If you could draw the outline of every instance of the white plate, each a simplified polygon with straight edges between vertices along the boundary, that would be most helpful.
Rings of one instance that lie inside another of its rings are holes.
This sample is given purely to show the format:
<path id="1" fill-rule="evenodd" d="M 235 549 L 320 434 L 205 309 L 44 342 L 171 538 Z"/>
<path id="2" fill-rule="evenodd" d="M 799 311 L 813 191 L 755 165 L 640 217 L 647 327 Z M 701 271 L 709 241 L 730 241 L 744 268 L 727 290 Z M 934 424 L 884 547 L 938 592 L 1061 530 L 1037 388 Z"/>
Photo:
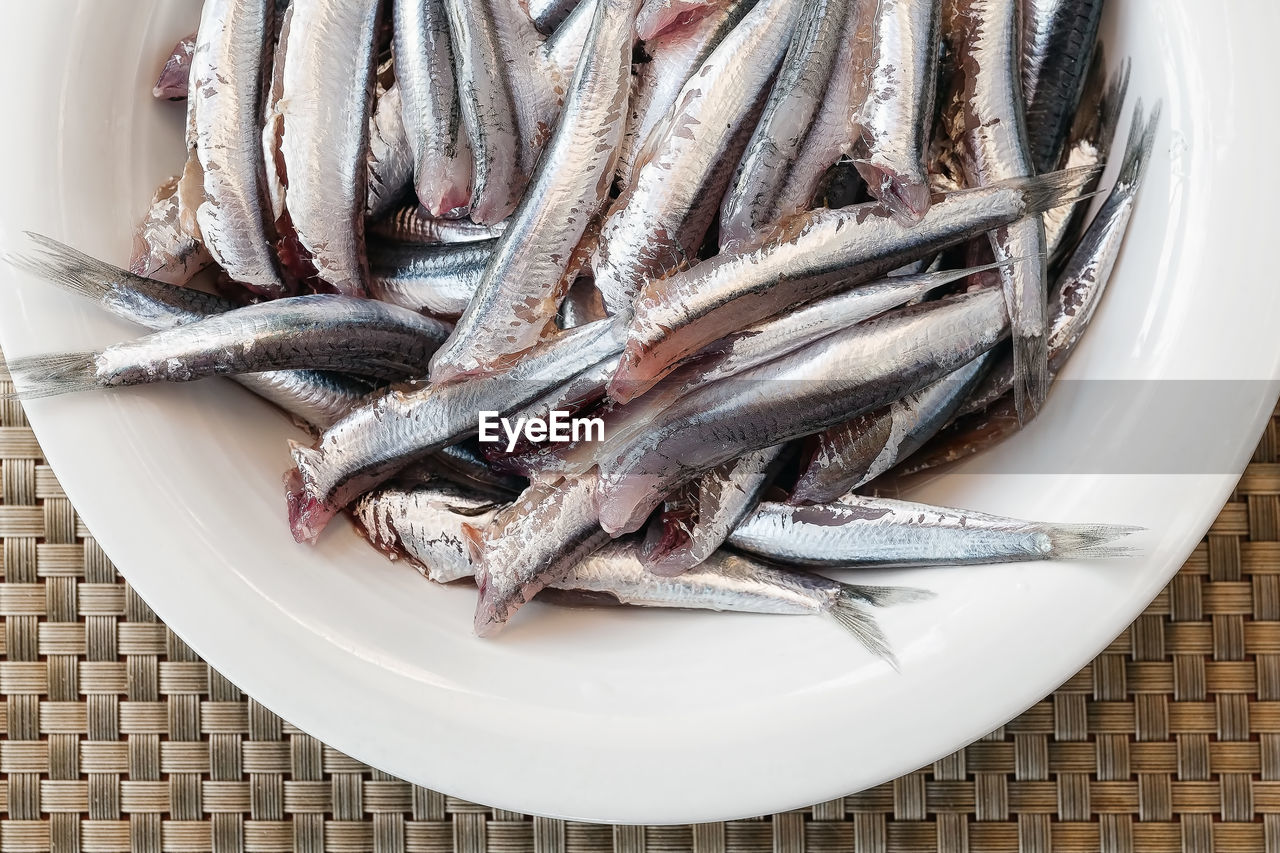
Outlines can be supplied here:
<path id="1" fill-rule="evenodd" d="M 1280 294 L 1273 271 L 1276 113 L 1270 83 L 1280 8 L 1264 1 L 1126 0 L 1108 5 L 1109 54 L 1135 58 L 1132 93 L 1165 100 L 1165 122 L 1128 246 L 1093 330 L 1069 369 L 1074 378 L 1254 380 L 1209 414 L 1190 409 L 1153 424 L 1142 416 L 1164 385 L 1133 384 L 1130 393 L 1055 398 L 1035 425 L 996 453 L 927 490 L 926 496 L 981 510 L 1063 521 L 1103 520 L 1147 525 L 1143 560 L 901 572 L 892 578 L 936 589 L 938 599 L 883 615 L 903 662 L 900 676 L 872 659 L 824 619 L 531 608 L 496 642 L 471 637 L 472 593 L 430 587 L 410 569 L 390 565 L 340 525 L 316 549 L 295 545 L 287 532 L 280 479 L 292 430 L 275 412 L 227 382 L 32 402 L 29 414 L 46 454 L 89 527 L 144 599 L 212 665 L 288 720 L 347 753 L 414 782 L 503 808 L 563 817 L 643 823 L 706 821 L 763 813 L 825 800 L 917 768 L 998 726 L 1053 689 L 1117 635 L 1172 575 L 1219 510 L 1272 408 L 1280 358 Z M 153 187 L 181 166 L 182 109 L 148 96 L 162 56 L 198 17 L 195 0 L 44 0 L 0 6 L 0 62 L 6 130 L 0 136 L 2 242 L 14 246 L 19 228 L 41 231 L 121 262 Z M 8 272 L 0 296 L 0 339 L 10 356 L 107 344 L 139 333 L 70 296 Z M 1149 449 L 1156 437 L 1215 461 L 1180 475 L 1004 474 L 1071 457 L 1072 470 L 1096 470 Z"/>

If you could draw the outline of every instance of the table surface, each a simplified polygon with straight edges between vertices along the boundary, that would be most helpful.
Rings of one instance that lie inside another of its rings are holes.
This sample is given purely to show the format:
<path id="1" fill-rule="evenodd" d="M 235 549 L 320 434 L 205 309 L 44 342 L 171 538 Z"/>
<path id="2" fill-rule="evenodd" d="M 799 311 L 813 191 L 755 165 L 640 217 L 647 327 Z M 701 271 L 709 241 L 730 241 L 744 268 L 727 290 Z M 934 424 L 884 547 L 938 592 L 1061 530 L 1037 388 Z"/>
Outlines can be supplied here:
<path id="1" fill-rule="evenodd" d="M 406 783 L 349 758 L 276 717 L 204 663 L 169 630 L 116 572 L 63 494 L 15 400 L 0 403 L 0 719 L 0 853 L 11 851 L 549 851 L 1089 851 L 1280 850 L 1280 409 L 1270 422 L 1252 462 L 1209 533 L 1165 591 L 1108 649 L 1047 699 L 970 746 L 895 781 L 811 808 L 748 820 L 688 826 L 601 826 L 537 818 L 467 802 Z M 11 389 L 0 366 L 0 393 Z"/>

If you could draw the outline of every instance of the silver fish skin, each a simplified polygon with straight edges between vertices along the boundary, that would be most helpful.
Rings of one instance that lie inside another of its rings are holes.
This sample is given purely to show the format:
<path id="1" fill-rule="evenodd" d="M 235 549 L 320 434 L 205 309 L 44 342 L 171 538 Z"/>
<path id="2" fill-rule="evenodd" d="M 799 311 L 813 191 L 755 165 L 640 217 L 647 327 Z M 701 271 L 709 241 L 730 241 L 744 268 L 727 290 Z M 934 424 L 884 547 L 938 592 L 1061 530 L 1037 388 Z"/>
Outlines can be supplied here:
<path id="1" fill-rule="evenodd" d="M 629 538 L 610 542 L 576 563 L 562 580 L 550 582 L 550 589 L 597 594 L 624 605 L 783 615 L 828 615 L 872 652 L 896 665 L 889 643 L 873 617 L 876 608 L 929 599 L 930 593 L 918 589 L 853 586 L 816 575 L 784 571 L 738 554 L 721 551 L 678 578 L 656 578 L 640 560 L 638 543 Z M 361 498 L 353 515 L 367 539 L 392 560 L 404 559 L 432 581 L 446 583 L 474 576 L 469 540 L 475 537 L 475 528 L 492 523 L 493 516 L 502 509 L 483 499 L 435 482 L 413 487 L 390 487 Z"/>
<path id="2" fill-rule="evenodd" d="M 180 40 L 175 46 L 164 66 L 153 89 L 153 96 L 157 99 L 178 101 L 187 99 L 189 93 L 190 71 L 198 34 L 194 33 Z"/>
<path id="3" fill-rule="evenodd" d="M 1116 182 L 1087 232 L 1055 283 L 1048 339 L 1050 370 L 1053 377 L 1063 367 L 1086 330 L 1108 284 L 1126 234 L 1159 124 L 1161 109 L 1159 104 L 1148 119 L 1140 100 L 1135 108 L 1125 153 Z M 1007 358 L 1000 361 L 959 411 L 960 416 L 981 412 L 1011 391 L 1013 386 L 1013 366 Z"/>
<path id="4" fill-rule="evenodd" d="M 1021 0 L 1021 74 L 1029 143 L 1034 166 L 1042 173 L 1058 166 L 1062 150 L 1080 103 L 1100 28 L 1103 0 Z"/>
<path id="5" fill-rule="evenodd" d="M 365 538 L 392 560 L 403 559 L 432 581 L 446 584 L 475 575 L 464 525 L 471 524 L 481 528 L 487 527 L 507 505 L 443 481 L 433 481 L 426 484 L 407 486 L 391 486 L 366 494 L 353 506 L 352 515 Z"/>
<path id="6" fill-rule="evenodd" d="M 669 577 L 680 575 L 705 561 L 723 544 L 730 533 L 757 505 L 763 492 L 779 468 L 785 444 L 753 451 L 698 478 L 667 498 L 660 513 L 656 514 L 648 526 L 641 552 L 641 560 L 652 574 Z"/>
<path id="7" fill-rule="evenodd" d="M 626 403 L 652 387 L 681 361 L 717 339 L 794 306 L 871 281 L 931 253 L 1069 200 L 1092 172 L 1061 173 L 950 194 L 935 201 L 921 222 L 908 228 L 894 219 L 888 208 L 878 202 L 835 210 L 823 209 L 797 216 L 754 244 L 724 253 L 664 280 L 649 283 L 637 300 L 621 367 L 609 386 L 610 397 Z"/>
<path id="8" fill-rule="evenodd" d="M 732 246 L 748 239 L 758 230 L 777 221 L 777 201 L 824 100 L 846 34 L 845 23 L 855 3 L 851 0 L 803 0 L 799 19 L 763 113 L 721 206 L 720 247 Z"/>
<path id="9" fill-rule="evenodd" d="M 202 242 L 185 231 L 180 221 L 179 179 L 175 178 L 166 182 L 159 187 L 145 217 L 135 233 L 130 269 L 135 274 L 177 285 L 184 285 L 213 263 L 213 259 Z"/>
<path id="10" fill-rule="evenodd" d="M 851 157 L 874 197 L 886 203 L 906 221 L 917 221 L 926 212 L 931 199 L 925 159 L 933 127 L 943 0 L 880 0 L 875 21 L 875 46 L 866 101 L 858 108 L 854 123 Z"/>
<path id="11" fill-rule="evenodd" d="M 559 27 L 580 4 L 583 0 L 529 0 L 527 11 L 536 28 L 543 34 L 551 34 Z"/>
<path id="12" fill-rule="evenodd" d="M 447 335 L 449 326 L 403 308 L 369 300 L 331 295 L 308 295 L 249 305 L 89 353 L 75 353 L 15 359 L 10 364 L 12 374 L 29 381 L 31 398 L 95 389 L 165 382 L 185 382 L 209 377 L 294 369 L 333 370 L 377 378 L 398 379 L 423 375 L 429 356 Z"/>
<path id="13" fill-rule="evenodd" d="M 203 240 L 213 258 L 233 279 L 262 296 L 275 298 L 288 293 L 271 250 L 274 234 L 267 231 L 265 169 L 260 144 L 264 77 L 274 39 L 274 0 L 207 0 L 204 5 L 191 71 L 191 97 L 196 127 L 195 151 L 203 167 L 205 199 L 196 212 Z"/>
<path id="14" fill-rule="evenodd" d="M 646 41 L 659 36 L 679 24 L 708 14 L 716 5 L 716 0 L 645 0 L 636 20 L 636 30 L 639 38 Z"/>
<path id="15" fill-rule="evenodd" d="M 542 39 L 515 0 L 444 0 L 450 28 L 463 123 L 473 151 L 471 218 L 480 224 L 492 224 L 508 217 L 522 196 L 538 155 L 550 132 L 557 106 L 553 80 L 548 79 L 538 61 Z"/>
<path id="16" fill-rule="evenodd" d="M 297 240 L 319 280 L 339 293 L 355 296 L 364 295 L 367 276 L 364 248 L 364 214 L 367 202 L 369 119 L 372 112 L 378 29 L 382 4 L 377 0 L 294 0 L 283 72 L 282 97 L 276 108 L 282 113 L 283 133 L 281 151 L 287 177 L 286 206 Z"/>
<path id="17" fill-rule="evenodd" d="M 966 510 L 950 509 L 886 499 L 850 496 L 833 503 L 802 507 L 766 501 L 729 536 L 729 545 L 751 555 L 788 565 L 816 568 L 866 567 L 893 568 L 950 565 L 969 565 L 1073 558 L 1082 559 L 1127 556 L 1134 552 L 1114 541 L 1138 532 L 1141 528 L 1093 524 L 1060 524 L 1022 521 Z"/>
<path id="18" fill-rule="evenodd" d="M 445 384 L 468 376 L 499 372 L 510 366 L 520 355 L 556 331 L 555 317 L 570 284 L 565 275 L 573 250 L 609 196 L 626 121 L 626 107 L 630 84 L 634 19 L 640 0 L 600 0 L 582 61 L 578 65 L 560 120 L 508 229 L 499 240 L 488 265 L 452 336 L 433 358 L 431 381 Z"/>
<path id="19" fill-rule="evenodd" d="M 885 407 L 831 428 L 815 436 L 816 446 L 788 501 L 794 505 L 826 503 L 835 500 L 872 481 L 912 454 L 947 424 L 990 367 L 996 356 L 992 350 L 954 373 Z"/>
<path id="20" fill-rule="evenodd" d="M 639 67 L 629 106 L 630 116 L 619 160 L 618 175 L 619 187 L 625 191 L 633 182 L 652 131 L 661 124 L 675 104 L 687 80 L 698 70 L 720 42 L 753 6 L 756 0 L 724 0 L 708 7 L 707 13 L 696 20 L 670 29 L 646 41 L 644 46 L 651 59 Z"/>
<path id="21" fill-rule="evenodd" d="M 446 446 L 478 434 L 478 413 L 491 410 L 505 416 L 532 403 L 562 385 L 588 366 L 618 353 L 622 343 L 611 321 L 603 321 L 562 333 L 534 350 L 505 376 L 441 386 L 431 385 L 408 389 L 394 389 L 363 404 L 324 433 L 313 448 L 291 444 L 295 468 L 287 477 L 291 529 L 299 542 L 314 541 L 336 513 L 360 495 L 386 481 L 407 466 Z"/>
<path id="22" fill-rule="evenodd" d="M 558 98 L 562 99 L 566 88 L 572 79 L 589 37 L 600 0 L 580 0 L 561 26 L 545 39 L 537 54 L 538 61 L 543 67 L 545 75 L 552 81 Z"/>
<path id="23" fill-rule="evenodd" d="M 1127 230 L 1159 127 L 1160 107 L 1156 108 L 1145 122 L 1139 103 L 1117 184 L 1083 237 L 1061 279 L 1062 283 L 1053 311 L 1050 329 L 1050 370 L 1055 374 L 1062 368 L 1082 336 L 1105 291 Z M 982 409 L 962 416 L 893 472 L 901 481 L 967 457 L 995 445 L 1021 430 L 1010 395 L 996 393 L 1013 381 L 997 369 L 975 393 L 975 399 L 986 397 Z"/>
<path id="24" fill-rule="evenodd" d="M 220 296 L 141 277 L 88 256 L 50 238 L 27 233 L 34 246 L 33 252 L 4 255 L 8 262 L 82 297 L 92 300 L 114 315 L 153 330 L 170 329 L 232 310 L 238 306 Z M 229 378 L 276 405 L 307 428 L 325 429 L 357 404 L 373 389 L 371 385 L 357 377 L 324 371 L 302 370 L 245 374 Z"/>
<path id="25" fill-rule="evenodd" d="M 395 74 L 401 93 L 402 117 L 413 158 L 413 180 L 420 203 L 433 217 L 460 218 L 468 212 L 471 195 L 472 152 L 462 119 L 454 73 L 454 58 L 448 22 L 442 0 L 393 0 Z"/>
<path id="26" fill-rule="evenodd" d="M 469 441 L 445 447 L 434 453 L 426 464 L 438 477 L 473 491 L 483 492 L 493 496 L 502 495 L 509 499 L 523 491 L 528 485 L 526 479 L 495 471 L 473 441 Z"/>
<path id="27" fill-rule="evenodd" d="M 495 249 L 495 241 L 437 245 L 405 244 L 371 238 L 368 243 L 370 266 L 369 292 L 372 298 L 442 318 L 457 318 L 465 311 L 474 294 Z"/>
<path id="28" fill-rule="evenodd" d="M 1104 72 L 1102 47 L 1095 52 L 1095 63 L 1086 87 L 1085 96 L 1069 133 L 1062 161 L 1066 168 L 1102 165 L 1109 161 L 1131 75 L 1131 62 L 1127 59 L 1108 80 Z M 1076 245 L 1085 226 L 1090 205 L 1088 201 L 1082 200 L 1073 205 L 1065 205 L 1045 213 L 1046 243 L 1052 267 L 1057 270 Z M 1084 195 L 1091 197 L 1101 178 L 1100 173 L 1098 179 L 1084 188 Z"/>
<path id="29" fill-rule="evenodd" d="M 758 103 L 786 49 L 800 6 L 792 0 L 760 0 L 688 81 L 663 124 L 652 132 L 653 147 L 645 157 L 633 185 L 619 201 L 603 226 L 592 266 L 597 284 L 611 313 L 630 314 L 635 296 L 646 283 L 684 265 L 704 239 L 728 177 L 719 165 Z"/>
<path id="30" fill-rule="evenodd" d="M 995 346 L 1007 333 L 1008 323 L 998 291 L 986 289 L 904 309 L 835 334 L 730 380 L 703 387 L 661 413 L 647 430 L 620 453 L 601 458 L 598 497 L 602 527 L 613 534 L 635 531 L 666 494 L 698 475 L 747 452 L 812 434 L 905 396 L 959 368 Z"/>
<path id="31" fill-rule="evenodd" d="M 944 101 L 943 125 L 956 150 L 968 186 L 980 186 L 1035 174 L 1027 137 L 1020 78 L 1019 0 L 947 0 L 943 31 L 954 54 L 951 92 Z M 990 241 L 997 261 L 1018 261 L 1002 269 L 1000 275 L 1012 323 L 1016 404 L 1021 418 L 1030 419 L 1043 403 L 1048 389 L 1047 351 L 1045 342 L 1048 280 L 1044 223 L 1037 215 L 992 230 Z"/>
<path id="32" fill-rule="evenodd" d="M 476 547 L 475 572 L 479 593 L 474 620 L 474 631 L 478 637 L 490 637 L 501 631 L 514 613 L 550 583 L 564 580 L 575 565 L 610 541 L 610 537 L 599 527 L 594 500 L 596 480 L 593 472 L 580 477 L 556 482 L 535 482 L 481 532 L 476 526 L 469 529 Z"/>
<path id="33" fill-rule="evenodd" d="M 433 218 L 417 204 L 397 208 L 382 218 L 371 221 L 368 225 L 368 236 L 391 242 L 425 245 L 453 244 L 496 240 L 506 229 L 508 220 L 492 225 L 479 225 L 467 219 L 451 220 Z"/>
<path id="34" fill-rule="evenodd" d="M 388 215 L 413 194 L 414 161 L 410 138 L 402 119 L 402 102 L 400 85 L 396 83 L 390 86 L 377 100 L 370 122 L 370 139 L 368 155 L 368 182 L 365 212 L 368 217 L 377 218 Z"/>

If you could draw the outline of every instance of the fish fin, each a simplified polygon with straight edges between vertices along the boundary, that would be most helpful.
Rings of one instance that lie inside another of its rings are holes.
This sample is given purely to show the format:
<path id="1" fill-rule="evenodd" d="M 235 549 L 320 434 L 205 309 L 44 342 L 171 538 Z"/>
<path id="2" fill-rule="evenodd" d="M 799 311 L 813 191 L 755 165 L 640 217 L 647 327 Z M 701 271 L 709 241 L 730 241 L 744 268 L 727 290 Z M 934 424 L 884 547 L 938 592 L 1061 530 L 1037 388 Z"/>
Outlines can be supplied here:
<path id="1" fill-rule="evenodd" d="M 1076 168 L 1061 170 L 1030 178 L 1017 178 L 1003 183 L 1022 190 L 1028 216 L 1041 214 L 1056 207 L 1066 204 L 1074 203 L 1083 199 L 1082 191 L 1101 171 L 1101 167 L 1093 166 L 1084 166 Z"/>
<path id="2" fill-rule="evenodd" d="M 1034 419 L 1046 399 L 1050 383 L 1047 340 L 1044 334 L 1019 335 L 1015 332 L 1013 343 L 1015 405 L 1020 425 L 1024 425 Z"/>
<path id="3" fill-rule="evenodd" d="M 460 531 L 466 543 L 470 561 L 474 564 L 481 563 L 484 544 L 484 531 L 478 527 L 468 522 L 460 524 Z"/>
<path id="4" fill-rule="evenodd" d="M 36 248 L 30 253 L 5 251 L 0 257 L 12 266 L 44 279 L 71 292 L 100 302 L 115 289 L 115 282 L 126 279 L 142 279 L 127 271 L 96 259 L 54 239 L 32 232 L 23 232 Z"/>
<path id="5" fill-rule="evenodd" d="M 1153 108 L 1149 118 L 1144 118 L 1143 102 L 1140 98 L 1134 108 L 1132 124 L 1125 153 L 1115 186 L 1130 188 L 1140 184 L 1154 147 L 1155 137 L 1158 130 L 1163 108 L 1162 102 L 1158 101 Z"/>
<path id="6" fill-rule="evenodd" d="M 1117 544 L 1117 540 L 1145 531 L 1143 527 L 1096 524 L 1056 524 L 1046 526 L 1044 532 L 1049 538 L 1050 550 L 1045 556 L 1050 559 L 1103 559 L 1133 556 L 1141 552 L 1129 545 Z"/>
<path id="7" fill-rule="evenodd" d="M 7 364 L 15 384 L 24 390 L 4 396 L 8 398 L 34 399 L 92 390 L 102 387 L 97 378 L 96 354 L 92 352 L 80 352 L 26 357 L 14 359 Z"/>
<path id="8" fill-rule="evenodd" d="M 1121 65 L 1108 79 L 1106 88 L 1099 105 L 1099 121 L 1098 140 L 1108 153 L 1118 128 L 1124 102 L 1125 102 L 1132 74 L 1132 58 L 1126 58 Z"/>
<path id="9" fill-rule="evenodd" d="M 870 607 L 858 597 L 847 594 L 847 590 L 841 589 L 827 613 L 847 631 L 865 648 L 877 657 L 885 661 L 896 671 L 900 672 L 900 664 L 886 636 L 870 611 Z"/>

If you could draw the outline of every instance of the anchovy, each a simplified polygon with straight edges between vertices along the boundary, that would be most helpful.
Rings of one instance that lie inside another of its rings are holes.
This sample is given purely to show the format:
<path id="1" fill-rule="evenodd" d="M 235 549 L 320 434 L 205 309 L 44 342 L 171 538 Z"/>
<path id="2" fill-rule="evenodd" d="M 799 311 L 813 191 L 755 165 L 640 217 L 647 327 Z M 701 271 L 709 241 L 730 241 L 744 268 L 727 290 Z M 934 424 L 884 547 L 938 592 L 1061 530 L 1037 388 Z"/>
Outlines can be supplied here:
<path id="1" fill-rule="evenodd" d="M 954 146 L 968 186 L 977 186 L 1036 174 L 1028 143 L 1019 76 L 1018 0 L 949 0 L 943 29 L 955 56 L 952 89 L 944 104 L 943 125 Z M 1028 420 L 1042 405 L 1048 388 L 1046 333 L 1047 287 L 1046 237 L 1042 219 L 1035 215 L 992 230 L 990 241 L 997 261 L 1019 260 L 1000 272 L 1013 330 L 1013 350 L 1017 381 L 1015 390 L 1019 415 Z"/>
<path id="2" fill-rule="evenodd" d="M 731 379 L 706 386 L 662 412 L 649 429 L 618 454 L 601 458 L 599 496 L 602 527 L 614 534 L 637 529 L 664 495 L 692 478 L 746 452 L 811 434 L 903 397 L 963 366 L 996 345 L 1009 330 L 999 292 L 986 289 L 900 310 L 824 338 L 815 343 Z"/>
<path id="3" fill-rule="evenodd" d="M 214 259 L 235 280 L 262 296 L 279 297 L 287 292 L 270 247 L 276 235 L 267 231 L 265 165 L 261 156 L 260 137 L 265 69 L 274 39 L 274 0 L 205 0 L 191 72 L 191 107 L 195 116 L 195 150 L 203 169 L 205 198 L 196 213 L 203 241 Z"/>
<path id="4" fill-rule="evenodd" d="M 767 104 L 721 206 L 720 243 L 722 247 L 735 245 L 750 238 L 759 229 L 778 221 L 777 200 L 791 176 L 791 172 L 825 99 L 839 52 L 847 45 L 846 20 L 857 5 L 853 0 L 800 0 L 801 10 L 790 45 L 780 67 Z"/>
<path id="5" fill-rule="evenodd" d="M 562 24 L 583 0 L 529 0 L 527 11 L 536 28 L 543 34 L 551 34 Z"/>
<path id="6" fill-rule="evenodd" d="M 625 125 L 627 100 L 630 84 L 634 18 L 640 0 L 599 0 L 590 36 L 557 126 L 510 226 L 505 232 L 450 340 L 437 352 L 432 364 L 432 382 L 445 383 L 470 375 L 500 371 L 555 330 L 555 316 L 570 284 L 565 275 L 570 257 L 589 224 L 608 199 Z"/>
<path id="7" fill-rule="evenodd" d="M 367 201 L 369 121 L 372 110 L 378 27 L 381 7 L 379 0 L 294 0 L 283 73 L 282 96 L 277 106 L 283 117 L 282 153 L 286 176 L 286 207 L 306 266 L 313 268 L 318 281 L 346 295 L 363 295 L 368 272 L 364 252 L 364 213 Z"/>
<path id="8" fill-rule="evenodd" d="M 193 33 L 178 42 L 169 56 L 153 89 L 153 96 L 157 99 L 177 101 L 186 100 L 189 94 L 190 70 L 196 45 L 197 34 Z"/>
<path id="9" fill-rule="evenodd" d="M 650 283 L 637 300 L 622 364 L 609 386 L 610 397 L 626 403 L 654 385 L 680 361 L 715 340 L 786 309 L 880 277 L 923 256 L 1069 200 L 1093 171 L 1055 174 L 954 193 L 936 200 L 921 222 L 909 228 L 897 222 L 881 202 L 833 210 L 824 209 L 797 216 L 762 241 L 736 251 L 728 251 L 664 280 Z"/>
<path id="10" fill-rule="evenodd" d="M 1104 52 L 1100 47 L 1095 53 L 1095 62 L 1086 90 L 1085 98 L 1070 131 L 1062 160 L 1063 166 L 1067 168 L 1104 165 L 1110 157 L 1131 74 L 1131 61 L 1126 60 L 1108 80 L 1103 69 Z M 1075 204 L 1059 207 L 1045 213 L 1046 243 L 1050 258 L 1055 267 L 1074 249 L 1085 226 L 1090 203 L 1083 199 Z M 1101 178 L 1100 173 L 1096 180 L 1083 188 L 1083 195 L 1091 199 Z"/>
<path id="11" fill-rule="evenodd" d="M 30 253 L 5 255 L 6 261 L 66 290 L 89 299 L 116 316 L 154 330 L 170 329 L 237 308 L 228 299 L 138 276 L 88 256 L 50 238 L 28 233 L 36 249 Z M 313 370 L 299 370 L 247 374 L 229 377 L 245 388 L 270 401 L 307 427 L 323 430 L 344 415 L 373 389 L 369 383 L 351 375 Z"/>
<path id="12" fill-rule="evenodd" d="M 737 554 L 721 551 L 678 578 L 657 578 L 640 562 L 637 542 L 626 539 L 610 542 L 572 567 L 562 580 L 550 583 L 550 589 L 597 595 L 591 601 L 639 606 L 787 615 L 827 615 L 869 650 L 897 667 L 890 644 L 873 617 L 875 608 L 926 600 L 932 596 L 925 590 L 850 585 L 815 575 L 784 571 Z M 360 499 L 354 517 L 367 539 L 392 560 L 403 559 L 432 581 L 447 583 L 474 576 L 469 539 L 474 537 L 474 528 L 490 524 L 501 507 L 435 482 L 422 486 L 385 488 Z"/>
<path id="13" fill-rule="evenodd" d="M 630 313 L 635 296 L 646 282 L 682 267 L 702 242 L 729 177 L 720 164 L 750 116 L 785 51 L 800 6 L 791 0 L 761 0 L 721 43 L 685 85 L 670 115 L 651 135 L 652 151 L 645 156 L 635 181 L 604 224 L 593 265 L 596 282 L 611 313 Z"/>
<path id="14" fill-rule="evenodd" d="M 435 316 L 445 318 L 456 318 L 464 312 L 472 298 L 495 249 L 495 240 L 465 243 L 436 245 L 396 243 L 371 237 L 368 243 L 370 266 L 369 292 L 372 298 Z"/>
<path id="15" fill-rule="evenodd" d="M 414 163 L 410 137 L 402 119 L 402 98 L 399 84 L 393 84 L 378 97 L 370 123 L 370 140 L 367 160 L 368 182 L 365 210 L 367 216 L 377 218 L 391 214 L 413 191 Z"/>
<path id="16" fill-rule="evenodd" d="M 653 130 L 660 125 L 675 104 L 686 82 L 702 65 L 724 38 L 754 5 L 757 0 L 723 0 L 708 7 L 707 13 L 696 20 L 670 29 L 646 41 L 644 48 L 650 59 L 639 67 L 629 106 L 630 113 L 627 130 L 619 159 L 618 184 L 624 192 L 633 182 L 640 165 L 639 158 L 650 147 L 647 143 Z"/>
<path id="17" fill-rule="evenodd" d="M 419 201 L 432 216 L 450 218 L 465 216 L 469 208 L 471 193 L 472 152 L 462 119 L 454 73 L 454 57 L 443 0 L 393 0 L 395 71 L 401 94 L 403 124 L 407 132 L 413 160 L 413 178 Z"/>
<path id="18" fill-rule="evenodd" d="M 918 221 L 928 209 L 931 197 L 925 161 L 933 126 L 943 0 L 880 0 L 876 15 L 874 51 L 866 100 L 856 112 L 851 156 L 873 195 L 885 203 L 906 221 Z"/>
<path id="19" fill-rule="evenodd" d="M 537 60 L 542 39 L 515 0 L 444 0 L 453 46 L 463 123 L 473 151 L 471 217 L 481 224 L 491 224 L 504 219 L 515 209 L 553 123 L 557 106 L 553 81 L 546 78 Z"/>
<path id="20" fill-rule="evenodd" d="M 432 218 L 417 204 L 396 209 L 385 217 L 369 223 L 368 230 L 369 236 L 395 242 L 432 245 L 490 241 L 500 237 L 507 227 L 507 221 L 489 225 L 478 225 L 466 219 L 450 220 Z"/>
<path id="21" fill-rule="evenodd" d="M 656 514 L 648 527 L 641 551 L 641 560 L 650 571 L 659 576 L 677 576 L 699 565 L 719 549 L 729 535 L 759 502 L 761 495 L 779 469 L 785 446 L 779 445 L 751 452 L 704 475 L 668 496 L 660 513 Z"/>
<path id="22" fill-rule="evenodd" d="M 34 398 L 89 390 L 164 382 L 187 382 L 213 376 L 296 369 L 332 370 L 391 380 L 423 376 L 431 353 L 446 338 L 449 326 L 403 308 L 369 300 L 331 295 L 312 295 L 287 298 L 235 309 L 93 352 L 50 355 L 16 359 L 10 362 L 10 371 L 30 388 L 23 396 Z"/>
<path id="23" fill-rule="evenodd" d="M 765 502 L 728 536 L 730 546 L 752 555 L 791 565 L 822 568 L 950 566 L 1061 559 L 1088 559 L 1127 556 L 1134 552 L 1114 541 L 1139 532 L 1142 528 L 1092 524 L 1059 524 L 1021 521 L 967 510 L 949 509 L 880 498 L 850 496 L 833 503 L 801 507 Z"/>
<path id="24" fill-rule="evenodd" d="M 912 454 L 947 424 L 990 367 L 996 356 L 992 350 L 954 373 L 887 406 L 826 430 L 814 437 L 815 446 L 788 502 L 796 505 L 825 503 L 839 498 L 875 479 Z"/>
<path id="25" fill-rule="evenodd" d="M 581 477 L 560 481 L 535 482 L 482 531 L 473 526 L 467 528 L 475 555 L 475 572 L 479 593 L 473 627 L 477 636 L 488 637 L 498 633 L 517 610 L 529 601 L 549 583 L 563 581 L 576 564 L 608 543 L 611 537 L 600 528 L 595 505 L 596 478 L 592 472 Z"/>
<path id="26" fill-rule="evenodd" d="M 1033 163 L 1039 172 L 1049 171 L 1058 166 L 1063 146 L 1080 104 L 1100 28 L 1103 0 L 1021 0 L 1021 76 L 1029 143 Z"/>
<path id="27" fill-rule="evenodd" d="M 474 442 L 468 441 L 445 447 L 434 453 L 426 464 L 440 477 L 473 490 L 481 490 L 492 494 L 517 495 L 528 486 L 526 479 L 495 471 Z"/>
<path id="28" fill-rule="evenodd" d="M 1159 126 L 1161 108 L 1158 104 L 1147 119 L 1139 102 L 1136 108 L 1126 151 L 1117 182 L 1085 234 L 1059 279 L 1060 284 L 1051 317 L 1048 339 L 1051 376 L 1057 374 L 1066 363 L 1084 333 L 1107 287 L 1125 236 L 1147 168 Z M 897 477 L 905 477 L 960 460 L 999 443 L 1022 427 L 1007 391 L 1012 384 L 1012 371 L 998 366 L 974 395 L 987 402 L 984 409 L 964 414 L 895 471 Z"/>
<path id="29" fill-rule="evenodd" d="M 166 182 L 159 187 L 146 216 L 135 233 L 130 269 L 134 274 L 178 285 L 185 284 L 214 262 L 212 258 L 202 242 L 184 230 L 180 220 L 179 179 L 175 178 Z"/>
<path id="30" fill-rule="evenodd" d="M 553 83 L 557 99 L 562 99 L 568 85 L 573 77 L 580 58 L 584 55 L 584 48 L 588 40 L 600 0 L 580 0 L 561 26 L 545 39 L 537 53 L 537 60 Z M 555 116 L 550 116 L 549 123 L 554 124 Z"/>
<path id="31" fill-rule="evenodd" d="M 441 386 L 431 385 L 407 390 L 394 390 L 369 400 L 326 431 L 313 448 L 292 444 L 292 454 L 296 469 L 290 473 L 288 501 L 291 527 L 298 541 L 314 541 L 333 516 L 356 497 L 384 482 L 402 469 L 441 448 L 475 435 L 479 429 L 478 412 L 493 411 L 505 415 L 533 403 L 589 366 L 617 353 L 622 346 L 612 322 L 603 321 L 562 333 L 532 351 L 505 375 Z"/>

